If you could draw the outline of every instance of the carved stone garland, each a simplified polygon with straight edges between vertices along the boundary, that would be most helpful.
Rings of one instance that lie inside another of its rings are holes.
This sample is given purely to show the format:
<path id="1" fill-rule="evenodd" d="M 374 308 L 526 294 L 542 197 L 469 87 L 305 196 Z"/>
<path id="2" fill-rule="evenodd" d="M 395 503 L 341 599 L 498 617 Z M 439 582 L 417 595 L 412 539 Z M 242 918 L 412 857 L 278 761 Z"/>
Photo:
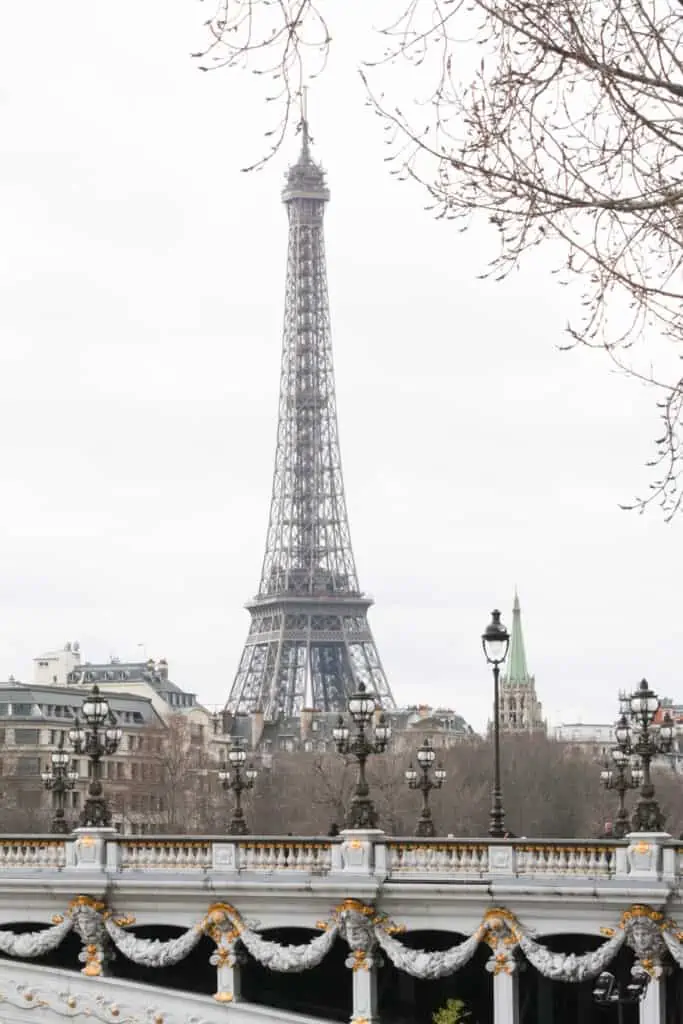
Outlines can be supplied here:
<path id="1" fill-rule="evenodd" d="M 239 980 L 235 970 L 244 959 L 243 946 L 263 965 L 278 972 L 302 972 L 320 964 L 339 934 L 350 947 L 346 965 L 355 972 L 368 971 L 381 964 L 380 949 L 398 969 L 421 979 L 437 979 L 456 972 L 472 958 L 480 942 L 486 942 L 493 951 L 486 968 L 493 973 L 513 973 L 518 969 L 517 950 L 546 978 L 566 982 L 579 982 L 596 977 L 613 959 L 625 942 L 634 952 L 638 961 L 634 971 L 645 971 L 653 978 L 659 978 L 665 969 L 662 963 L 668 949 L 674 961 L 683 968 L 683 934 L 674 923 L 650 907 L 635 905 L 623 913 L 618 928 L 602 929 L 609 939 L 596 950 L 582 955 L 554 953 L 535 939 L 506 908 L 490 908 L 478 929 L 468 939 L 440 953 L 411 949 L 392 936 L 403 929 L 358 900 L 347 899 L 334 910 L 330 921 L 316 924 L 323 932 L 304 945 L 284 945 L 265 939 L 229 904 L 212 904 L 204 918 L 181 935 L 167 941 L 141 938 L 125 930 L 134 918 L 114 919 L 102 902 L 81 895 L 70 902 L 65 918 L 54 918 L 54 926 L 37 932 L 17 934 L 0 929 L 0 952 L 25 959 L 40 956 L 56 948 L 72 928 L 84 943 L 79 958 L 85 965 L 82 974 L 100 977 L 113 954 L 112 943 L 128 958 L 145 967 L 158 968 L 172 965 L 184 959 L 207 933 L 217 945 L 210 962 L 219 969 L 219 990 L 215 997 L 223 1002 L 234 998 Z M 225 988 L 221 987 L 221 970 Z"/>

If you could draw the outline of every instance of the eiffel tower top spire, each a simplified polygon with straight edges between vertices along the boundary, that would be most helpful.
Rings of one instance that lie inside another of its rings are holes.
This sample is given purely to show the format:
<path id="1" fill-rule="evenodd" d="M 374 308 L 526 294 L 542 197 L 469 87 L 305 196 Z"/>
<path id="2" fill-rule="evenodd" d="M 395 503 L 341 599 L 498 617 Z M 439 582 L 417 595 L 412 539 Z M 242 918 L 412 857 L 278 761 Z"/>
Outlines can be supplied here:
<path id="1" fill-rule="evenodd" d="M 297 161 L 287 170 L 285 187 L 282 194 L 282 199 L 286 204 L 296 200 L 308 199 L 329 202 L 330 194 L 326 185 L 324 169 L 314 161 L 311 154 L 311 141 L 307 110 L 307 91 L 305 87 L 302 91 L 302 101 L 301 120 L 298 127 L 301 137 L 301 148 Z"/>
<path id="2" fill-rule="evenodd" d="M 251 629 L 225 709 L 232 712 L 263 711 L 267 722 L 298 715 L 305 703 L 320 711 L 341 711 L 361 682 L 376 694 L 384 709 L 395 706 L 366 617 L 372 601 L 360 591 L 351 542 L 344 491 L 338 432 L 323 226 L 324 210 L 330 196 L 323 168 L 313 160 L 306 101 L 302 98 L 301 147 L 297 161 L 287 170 L 282 197 L 288 215 L 288 247 L 276 454 L 265 554 L 257 597 L 247 605 L 252 617 Z"/>

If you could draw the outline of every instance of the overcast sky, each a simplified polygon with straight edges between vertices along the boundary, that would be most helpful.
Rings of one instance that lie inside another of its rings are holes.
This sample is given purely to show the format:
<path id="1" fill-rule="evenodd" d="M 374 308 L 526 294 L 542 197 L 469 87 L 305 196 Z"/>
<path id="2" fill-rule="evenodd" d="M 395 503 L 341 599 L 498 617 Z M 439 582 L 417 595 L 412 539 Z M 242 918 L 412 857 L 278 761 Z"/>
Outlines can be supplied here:
<path id="1" fill-rule="evenodd" d="M 228 695 L 250 619 L 241 605 L 256 592 L 265 540 L 275 439 L 287 222 L 279 196 L 283 171 L 298 141 L 259 174 L 242 175 L 238 168 L 258 153 L 263 111 L 247 75 L 197 72 L 188 55 L 202 40 L 202 4 L 123 0 L 114 5 L 37 1 L 4 5 L 0 14 L 0 382 L 0 459 L 4 497 L 0 507 L 0 675 L 30 679 L 34 655 L 77 639 L 89 660 L 148 656 L 169 658 L 172 677 L 209 704 L 222 704 Z M 570 307 L 542 257 L 504 285 L 479 280 L 491 239 L 431 220 L 421 191 L 387 177 L 380 123 L 366 110 L 355 76 L 338 58 L 308 101 L 312 132 L 332 190 L 326 229 L 341 442 L 353 544 L 362 586 L 377 600 L 370 616 L 378 648 L 397 701 L 452 705 L 479 729 L 489 714 L 491 680 L 478 639 L 495 605 L 510 619 L 515 583 L 521 598 L 529 663 L 550 722 L 612 719 L 618 690 L 646 676 L 660 693 L 679 698 L 681 523 L 621 512 L 617 505 L 648 485 L 644 465 L 657 430 L 653 395 L 611 374 L 599 354 L 558 352 Z"/>

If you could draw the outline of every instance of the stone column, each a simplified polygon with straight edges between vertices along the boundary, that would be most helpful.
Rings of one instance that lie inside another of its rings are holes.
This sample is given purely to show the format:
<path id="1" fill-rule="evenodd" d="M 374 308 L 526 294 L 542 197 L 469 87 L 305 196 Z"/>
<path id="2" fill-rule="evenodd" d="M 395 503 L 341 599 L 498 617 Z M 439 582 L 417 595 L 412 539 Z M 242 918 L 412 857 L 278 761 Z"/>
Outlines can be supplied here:
<path id="1" fill-rule="evenodd" d="M 374 932 L 373 919 L 375 915 L 375 908 L 356 899 L 348 899 L 336 909 L 336 917 L 339 933 L 349 946 L 349 954 L 344 963 L 352 972 L 352 987 L 353 1003 L 351 1024 L 379 1024 L 378 996 L 377 991 L 377 972 L 382 963 Z"/>
<path id="2" fill-rule="evenodd" d="M 217 967 L 217 990 L 213 998 L 218 1002 L 229 1003 L 238 1002 L 241 998 L 241 957 L 233 950 L 226 947 L 217 949 L 211 958 L 211 963 Z"/>
<path id="3" fill-rule="evenodd" d="M 655 970 L 639 1004 L 639 1024 L 666 1024 L 666 978 L 660 967 L 659 971 Z"/>
<path id="4" fill-rule="evenodd" d="M 487 912 L 485 916 L 485 929 L 482 939 L 491 948 L 492 954 L 486 963 L 486 968 L 493 976 L 493 1024 L 519 1024 L 519 1007 L 518 976 L 521 964 L 517 958 L 518 938 L 515 919 L 508 911 L 498 908 Z M 512 852 L 511 847 L 495 847 L 507 854 Z"/>
<path id="5" fill-rule="evenodd" d="M 517 964 L 509 964 L 496 971 L 494 969 L 493 984 L 493 1018 L 494 1024 L 519 1024 L 519 1007 L 518 974 Z"/>
<path id="6" fill-rule="evenodd" d="M 380 1024 L 377 989 L 377 972 L 381 962 L 377 955 L 373 956 L 359 950 L 351 952 L 345 963 L 350 967 L 352 972 L 352 984 L 353 1004 L 351 1020 L 351 1024 Z"/>
<path id="7" fill-rule="evenodd" d="M 217 968 L 217 989 L 213 997 L 217 1002 L 226 1003 L 238 1002 L 241 998 L 241 967 L 247 958 L 239 944 L 239 936 L 242 925 L 241 916 L 230 904 L 218 903 L 211 906 L 204 921 L 204 928 L 207 934 L 217 945 L 210 958 L 210 963 Z"/>

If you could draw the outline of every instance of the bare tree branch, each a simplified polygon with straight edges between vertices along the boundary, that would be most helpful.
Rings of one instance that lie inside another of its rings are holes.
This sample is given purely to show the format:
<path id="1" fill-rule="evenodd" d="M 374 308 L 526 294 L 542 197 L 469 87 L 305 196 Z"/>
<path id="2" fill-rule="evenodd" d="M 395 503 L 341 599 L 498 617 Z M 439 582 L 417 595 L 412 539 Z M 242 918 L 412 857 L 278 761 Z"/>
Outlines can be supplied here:
<path id="1" fill-rule="evenodd" d="M 412 178 L 426 187 L 434 215 L 459 221 L 463 228 L 488 222 L 498 237 L 497 253 L 482 276 L 502 280 L 541 244 L 554 259 L 557 282 L 581 289 L 580 315 L 567 326 L 569 348 L 579 344 L 604 349 L 615 367 L 655 388 L 663 428 L 655 443 L 649 494 L 623 506 L 641 510 L 658 502 L 667 521 L 680 510 L 683 499 L 680 446 L 683 409 L 683 377 L 669 365 L 654 371 L 657 350 L 681 359 L 683 280 L 683 7 L 674 0 L 403 0 L 404 5 L 392 22 L 376 31 L 384 53 L 360 68 L 370 104 L 386 129 L 390 170 L 401 179 Z M 208 20 L 209 42 L 201 54 L 203 68 L 240 67 L 267 78 L 275 125 L 267 130 L 268 152 L 245 169 L 259 168 L 277 152 L 293 119 L 298 120 L 298 98 L 305 83 L 324 71 L 332 38 L 320 0 L 218 0 L 215 15 Z M 338 24 L 348 15 L 348 6 L 326 0 Z"/>

